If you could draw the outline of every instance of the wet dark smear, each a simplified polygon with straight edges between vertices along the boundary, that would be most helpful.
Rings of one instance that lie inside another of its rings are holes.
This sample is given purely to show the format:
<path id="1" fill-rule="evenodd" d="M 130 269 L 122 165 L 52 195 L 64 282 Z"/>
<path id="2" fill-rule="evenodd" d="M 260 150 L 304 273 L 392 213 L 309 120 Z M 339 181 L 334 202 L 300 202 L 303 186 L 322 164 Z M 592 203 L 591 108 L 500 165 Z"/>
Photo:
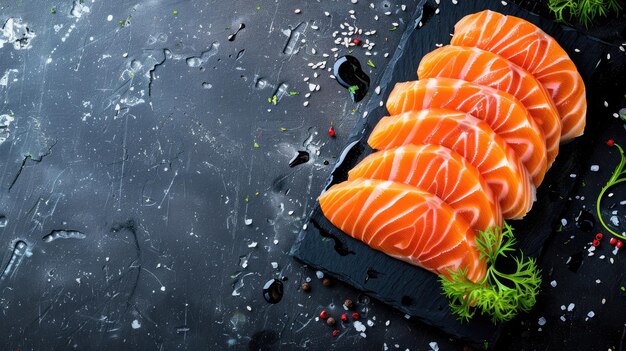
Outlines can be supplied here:
<path id="1" fill-rule="evenodd" d="M 237 35 L 241 30 L 245 29 L 245 24 L 243 23 L 242 22 L 236 32 L 228 36 L 228 41 L 232 41 L 231 42 L 235 40 Z"/>
<path id="2" fill-rule="evenodd" d="M 413 299 L 411 297 L 404 295 L 401 299 L 401 304 L 405 306 L 409 306 L 413 304 Z"/>
<path id="3" fill-rule="evenodd" d="M 273 350 L 273 345 L 277 343 L 279 339 L 278 335 L 276 332 L 269 330 L 263 330 L 253 334 L 249 342 L 248 346 L 248 350 L 250 351 Z"/>
<path id="4" fill-rule="evenodd" d="M 327 231 L 323 229 L 321 225 L 316 221 L 312 221 L 312 222 L 322 236 L 326 238 L 332 239 L 334 242 L 334 248 L 337 253 L 342 256 L 346 256 L 350 254 L 355 254 L 355 252 L 349 249 L 339 238 Z M 333 226 L 328 221 L 325 217 L 323 217 L 325 222 L 328 222 L 328 226 Z"/>
<path id="5" fill-rule="evenodd" d="M 275 304 L 281 301 L 283 294 L 283 284 L 281 280 L 276 279 L 272 279 L 265 283 L 263 290 L 263 295 L 265 299 L 268 303 Z"/>
<path id="6" fill-rule="evenodd" d="M 293 168 L 294 167 L 301 164 L 308 162 L 310 158 L 310 156 L 308 152 L 299 150 L 297 154 L 289 161 L 289 166 Z"/>
<path id="7" fill-rule="evenodd" d="M 593 230 L 595 226 L 595 217 L 587 210 L 581 210 L 579 214 L 576 218 L 576 226 L 583 231 L 588 232 L 594 231 Z"/>
<path id="8" fill-rule="evenodd" d="M 365 97 L 368 91 L 370 83 L 370 80 L 367 74 L 362 70 L 360 62 L 354 56 L 346 55 L 345 56 L 339 57 L 335 63 L 333 69 L 333 73 L 338 83 L 349 91 L 351 97 L 354 102 L 359 102 Z"/>
<path id="9" fill-rule="evenodd" d="M 383 273 L 377 271 L 370 267 L 367 271 L 365 281 L 366 282 L 370 279 L 374 279 L 378 278 L 380 274 L 382 274 Z"/>
<path id="10" fill-rule="evenodd" d="M 567 263 L 569 270 L 575 273 L 576 273 L 581 266 L 583 261 L 583 252 L 581 251 L 571 255 Z"/>

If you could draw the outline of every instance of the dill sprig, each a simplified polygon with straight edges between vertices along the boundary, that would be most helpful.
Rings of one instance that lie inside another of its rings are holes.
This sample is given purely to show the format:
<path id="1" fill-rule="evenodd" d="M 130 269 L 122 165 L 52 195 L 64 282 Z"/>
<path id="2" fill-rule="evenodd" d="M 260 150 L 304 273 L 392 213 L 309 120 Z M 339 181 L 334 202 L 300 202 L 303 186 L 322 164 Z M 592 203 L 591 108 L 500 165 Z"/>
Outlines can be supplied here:
<path id="1" fill-rule="evenodd" d="M 549 10 L 553 13 L 558 22 L 566 23 L 566 17 L 568 20 L 575 19 L 586 27 L 600 16 L 607 17 L 609 13 L 614 13 L 618 14 L 622 7 L 620 0 L 549 0 Z"/>
<path id="2" fill-rule="evenodd" d="M 626 240 L 626 236 L 618 233 L 607 225 L 603 219 L 601 212 L 601 202 L 603 198 L 606 191 L 610 188 L 616 185 L 621 183 L 626 182 L 626 157 L 622 148 L 616 143 L 611 140 L 610 139 L 608 143 L 610 147 L 614 146 L 618 148 L 620 155 L 620 161 L 613 173 L 611 177 L 606 184 L 601 190 L 597 198 L 596 205 L 596 210 L 598 218 L 603 227 L 609 232 L 613 235 L 619 238 Z"/>
<path id="3" fill-rule="evenodd" d="M 541 282 L 539 270 L 534 259 L 522 255 L 513 258 L 516 267 L 514 272 L 510 273 L 499 272 L 496 268 L 496 263 L 499 257 L 505 257 L 514 251 L 515 240 L 512 227 L 505 223 L 503 228 L 490 228 L 485 231 L 479 231 L 475 239 L 476 246 L 487 265 L 487 271 L 485 277 L 478 282 L 474 282 L 467 278 L 466 269 L 462 269 L 450 272 L 450 278 L 440 274 L 439 279 L 443 289 L 443 294 L 449 299 L 452 312 L 462 320 L 470 320 L 478 309 L 481 314 L 490 316 L 493 323 L 510 320 L 521 311 L 528 312 L 534 305 Z"/>

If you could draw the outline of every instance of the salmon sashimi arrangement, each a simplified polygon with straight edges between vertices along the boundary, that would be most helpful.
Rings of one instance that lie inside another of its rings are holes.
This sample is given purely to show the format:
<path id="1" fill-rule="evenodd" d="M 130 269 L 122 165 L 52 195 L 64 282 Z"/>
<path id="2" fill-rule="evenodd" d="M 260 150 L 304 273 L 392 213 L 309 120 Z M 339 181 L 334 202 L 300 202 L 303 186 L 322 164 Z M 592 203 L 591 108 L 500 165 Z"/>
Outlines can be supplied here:
<path id="1" fill-rule="evenodd" d="M 461 19 L 455 26 L 451 44 L 458 46 L 475 47 L 495 53 L 509 60 L 530 72 L 546 89 L 550 94 L 559 111 L 562 124 L 562 131 L 561 140 L 566 141 L 583 134 L 586 122 L 586 113 L 587 105 L 586 100 L 585 85 L 576 67 L 567 54 L 555 40 L 530 22 L 513 16 L 508 16 L 492 11 L 488 10 L 469 15 Z"/>
<path id="2" fill-rule="evenodd" d="M 388 180 L 418 187 L 438 197 L 453 208 L 473 229 L 486 230 L 491 227 L 502 225 L 502 215 L 500 211 L 499 203 L 495 201 L 491 190 L 478 170 L 457 153 L 441 145 L 409 145 L 404 146 L 374 153 L 368 156 L 349 172 L 348 180 L 353 180 L 358 178 Z M 473 237 L 474 231 L 469 231 L 471 238 L 470 244 L 473 244 Z"/>
<path id="3" fill-rule="evenodd" d="M 473 281 L 483 278 L 486 271 L 485 262 L 479 258 L 478 252 L 472 248 L 468 238 L 472 229 L 451 207 L 436 196 L 421 189 L 396 182 L 364 179 L 355 179 L 335 186 L 323 194 L 319 200 L 323 213 L 329 213 L 329 220 L 343 231 L 364 242 L 373 248 L 381 250 L 391 256 L 443 275 L 449 274 L 449 268 L 455 270 L 462 266 L 468 268 L 468 278 Z"/>
<path id="4" fill-rule="evenodd" d="M 448 110 L 435 109 L 431 110 L 411 111 L 395 116 L 382 118 L 369 137 L 368 142 L 373 149 L 386 149 L 409 144 L 432 144 L 441 145 L 454 151 L 462 156 L 480 172 L 485 181 L 490 187 L 501 208 L 502 214 L 507 218 L 521 219 L 530 209 L 535 198 L 535 189 L 531 182 L 525 167 L 520 163 L 519 159 L 505 141 L 492 130 L 488 124 L 465 113 Z"/>
<path id="5" fill-rule="evenodd" d="M 432 108 L 442 108 L 463 111 L 483 120 L 514 149 L 530 173 L 536 187 L 541 183 L 547 169 L 546 146 L 542 131 L 529 114 L 525 107 L 511 95 L 502 91 L 460 80 L 445 78 L 431 78 L 411 82 L 397 83 L 390 95 L 386 105 L 388 112 L 393 115 L 408 111 Z"/>
<path id="6" fill-rule="evenodd" d="M 558 112 L 550 96 L 540 83 L 529 72 L 506 59 L 493 53 L 476 48 L 454 46 L 448 45 L 437 49 L 424 56 L 420 62 L 418 69 L 418 77 L 421 79 L 443 77 L 459 79 L 507 92 L 519 100 L 526 108 L 533 119 L 541 128 L 544 134 L 546 144 L 549 168 L 558 154 L 561 132 L 561 123 Z"/>
<path id="7" fill-rule="evenodd" d="M 451 45 L 442 47 L 424 56 L 417 70 L 420 80 L 396 83 L 385 104 L 390 116 L 383 117 L 373 129 L 367 142 L 375 151 L 350 170 L 346 181 L 332 186 L 320 196 L 319 203 L 324 216 L 342 232 L 388 255 L 437 274 L 452 311 L 458 318 L 469 319 L 478 311 L 491 317 L 494 322 L 509 320 L 521 311 L 529 311 L 535 303 L 541 279 L 535 260 L 518 255 L 512 262 L 517 268 L 511 273 L 497 271 L 496 258 L 510 256 L 515 240 L 512 228 L 505 219 L 522 219 L 531 209 L 536 197 L 536 189 L 559 153 L 559 144 L 583 134 L 586 117 L 586 101 L 584 84 L 573 63 L 555 40 L 528 21 L 490 11 L 484 11 L 464 17 L 457 23 Z"/>

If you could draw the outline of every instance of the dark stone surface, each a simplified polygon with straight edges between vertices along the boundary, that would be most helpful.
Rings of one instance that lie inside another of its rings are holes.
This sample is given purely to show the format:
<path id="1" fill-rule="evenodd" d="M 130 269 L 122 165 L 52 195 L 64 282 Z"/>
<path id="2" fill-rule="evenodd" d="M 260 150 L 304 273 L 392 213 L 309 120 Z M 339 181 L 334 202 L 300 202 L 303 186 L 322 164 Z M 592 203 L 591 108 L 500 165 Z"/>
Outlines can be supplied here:
<path id="1" fill-rule="evenodd" d="M 7 221 L 0 229 L 0 336 L 2 350 L 139 350 L 209 350 L 372 349 L 427 349 L 432 341 L 445 350 L 463 347 L 433 327 L 404 319 L 403 314 L 338 281 L 327 287 L 288 253 L 315 202 L 331 167 L 369 99 L 354 105 L 345 89 L 332 80 L 327 70 L 313 70 L 306 64 L 327 61 L 326 68 L 332 67 L 333 33 L 343 21 L 373 31 L 375 68 L 363 66 L 375 87 L 386 65 L 385 52 L 392 56 L 417 4 L 409 0 L 404 12 L 400 2 L 376 1 L 372 10 L 369 2 L 241 1 L 183 2 L 78 0 L 51 2 L 1 2 L 0 93 L 2 124 L 12 118 L 10 125 L 0 129 L 0 222 Z M 581 345 L 586 309 L 596 309 L 593 326 L 605 331 L 597 345 L 619 347 L 623 323 L 616 311 L 624 308 L 623 264 L 585 259 L 577 273 L 569 272 L 564 262 L 590 240 L 569 224 L 560 235 L 575 235 L 571 241 L 555 240 L 545 250 L 543 268 L 560 283 L 554 290 L 547 285 L 536 310 L 519 321 L 525 325 L 508 331 L 502 341 L 513 348 L 540 348 Z M 344 299 L 353 299 L 367 329 L 365 340 L 349 322 L 340 326 L 342 333 L 334 339 L 328 326 L 314 319 L 324 307 L 337 319 Z M 268 304 L 263 297 L 263 285 L 273 277 L 283 280 L 284 296 L 278 304 Z M 611 98 L 608 110 L 594 118 L 610 122 L 603 131 L 617 139 L 624 136 L 620 124 L 609 116 L 619 102 Z M 608 176 L 609 169 L 603 166 L 583 191 L 589 200 Z M 299 150 L 310 152 L 308 162 L 291 168 L 288 163 Z M 560 304 L 577 303 L 565 324 L 558 320 Z M 600 286 L 606 290 L 607 305 L 600 305 L 600 294 L 587 293 Z M 542 333 L 537 331 L 536 321 L 540 315 L 549 319 Z M 362 47 L 351 53 L 363 63 L 368 59 Z M 311 276 L 311 293 L 301 292 L 300 285 Z M 308 82 L 322 86 L 307 99 Z M 334 139 L 326 135 L 331 123 L 338 134 Z M 7 29 L 13 25 L 19 37 L 12 37 Z M 227 39 L 245 23 L 232 42 Z M 601 273 L 603 284 L 594 284 Z M 349 18 L 354 8 L 357 20 Z M 276 104 L 268 102 L 276 94 Z"/>

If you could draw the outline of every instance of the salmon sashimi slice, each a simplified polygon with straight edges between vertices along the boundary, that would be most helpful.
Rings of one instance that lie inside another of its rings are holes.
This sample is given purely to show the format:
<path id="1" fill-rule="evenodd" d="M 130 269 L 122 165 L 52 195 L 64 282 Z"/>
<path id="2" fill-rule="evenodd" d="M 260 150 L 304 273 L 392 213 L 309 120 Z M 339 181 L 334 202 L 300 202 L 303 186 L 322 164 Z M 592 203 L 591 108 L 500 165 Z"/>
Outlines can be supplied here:
<path id="1" fill-rule="evenodd" d="M 387 109 L 391 115 L 396 115 L 406 111 L 439 108 L 462 111 L 483 120 L 513 148 L 529 172 L 536 187 L 540 185 L 547 170 L 547 157 L 545 141 L 541 129 L 528 114 L 524 106 L 513 96 L 505 92 L 461 80 L 446 78 L 432 78 L 415 81 L 397 83 L 389 96 L 387 103 Z"/>
<path id="2" fill-rule="evenodd" d="M 448 205 L 436 196 L 418 188 L 397 182 L 365 179 L 356 179 L 335 185 L 321 195 L 319 200 L 322 211 L 332 224 L 347 234 L 386 254 L 409 263 L 449 277 L 449 270 L 466 269 L 469 280 L 477 281 L 485 277 L 486 265 L 468 239 L 472 230 L 468 224 Z"/>
<path id="3" fill-rule="evenodd" d="M 508 16 L 492 11 L 487 10 L 466 16 L 456 23 L 451 45 L 475 47 L 495 53 L 509 60 L 533 74 L 549 93 L 558 109 L 562 125 L 561 141 L 566 141 L 583 134 L 586 122 L 587 103 L 584 83 L 576 67 L 567 54 L 554 39 L 530 22 L 514 16 Z"/>
<path id="4" fill-rule="evenodd" d="M 420 79 L 442 77 L 458 79 L 504 91 L 516 97 L 524 106 L 532 118 L 541 128 L 544 135 L 547 151 L 547 162 L 549 168 L 558 154 L 561 132 L 561 123 L 557 109 L 548 93 L 532 74 L 508 60 L 496 54 L 478 48 L 454 46 L 449 45 L 437 49 L 424 56 L 419 64 L 418 75 Z"/>
<path id="5" fill-rule="evenodd" d="M 408 144 L 428 144 L 441 145 L 454 151 L 462 156 L 479 171 L 499 202 L 504 218 L 510 218 L 517 219 L 521 218 L 530 210 L 535 199 L 535 188 L 526 169 L 521 163 L 518 157 L 505 141 L 492 130 L 487 123 L 468 114 L 456 111 L 440 109 L 430 109 L 430 110 L 412 111 L 395 116 L 382 118 L 370 135 L 368 142 L 371 147 L 375 149 L 384 150 Z"/>
<path id="6" fill-rule="evenodd" d="M 437 196 L 454 209 L 469 224 L 472 229 L 484 231 L 491 227 L 502 225 L 502 216 L 498 202 L 494 198 L 493 193 L 477 169 L 469 163 L 459 154 L 445 147 L 438 145 L 407 145 L 374 153 L 365 158 L 349 172 L 348 181 L 360 178 L 370 179 L 387 180 L 415 186 Z"/>

